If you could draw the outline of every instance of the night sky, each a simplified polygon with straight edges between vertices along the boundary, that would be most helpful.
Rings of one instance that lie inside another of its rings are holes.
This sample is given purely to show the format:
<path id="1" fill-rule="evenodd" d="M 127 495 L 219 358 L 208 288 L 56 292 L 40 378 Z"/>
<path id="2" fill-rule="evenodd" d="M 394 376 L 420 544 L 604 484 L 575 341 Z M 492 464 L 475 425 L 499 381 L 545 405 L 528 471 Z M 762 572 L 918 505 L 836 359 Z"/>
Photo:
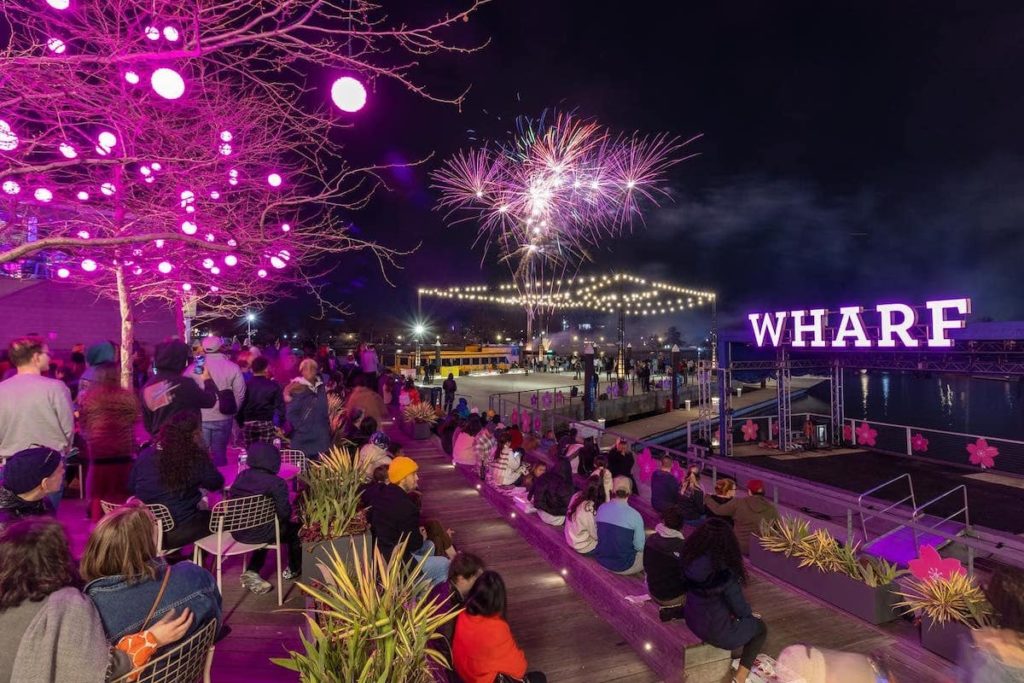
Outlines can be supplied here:
<path id="1" fill-rule="evenodd" d="M 352 306 L 358 323 L 385 326 L 412 319 L 417 285 L 495 282 L 507 273 L 471 250 L 474 227 L 445 228 L 426 174 L 454 151 L 488 138 L 505 138 L 515 115 L 535 116 L 550 108 L 575 111 L 617 129 L 705 136 L 690 149 L 701 155 L 677 167 L 670 182 L 674 200 L 653 211 L 632 237 L 610 242 L 587 272 L 623 271 L 718 290 L 725 323 L 748 311 L 799 305 L 871 304 L 885 298 L 915 302 L 946 295 L 970 295 L 977 318 L 1024 319 L 1022 219 L 1024 215 L 1024 98 L 1024 4 L 990 2 L 758 2 L 702 3 L 638 0 L 628 3 L 563 0 L 496 0 L 458 32 L 464 45 L 490 37 L 492 44 L 477 54 L 428 61 L 421 78 L 442 94 L 473 86 L 463 109 L 421 101 L 391 83 L 377 82 L 368 105 L 342 134 L 355 161 L 413 160 L 434 152 L 436 157 L 419 168 L 398 170 L 389 179 L 391 189 L 353 219 L 360 234 L 400 249 L 423 245 L 389 275 L 397 287 L 387 287 L 371 263 L 357 256 L 342 260 L 329 292 Z M 430 309 L 438 319 L 458 319 L 458 310 Z M 682 317 L 668 321 L 686 329 L 701 325 Z"/>

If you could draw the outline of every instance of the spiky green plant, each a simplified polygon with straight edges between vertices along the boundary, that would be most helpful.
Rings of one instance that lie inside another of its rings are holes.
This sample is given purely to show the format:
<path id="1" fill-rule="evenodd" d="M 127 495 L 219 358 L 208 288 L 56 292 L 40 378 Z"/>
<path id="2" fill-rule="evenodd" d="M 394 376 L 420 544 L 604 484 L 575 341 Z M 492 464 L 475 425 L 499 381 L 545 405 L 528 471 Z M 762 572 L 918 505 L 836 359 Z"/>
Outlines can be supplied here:
<path id="1" fill-rule="evenodd" d="M 295 584 L 313 599 L 316 609 L 306 616 L 310 635 L 301 635 L 302 651 L 290 651 L 288 658 L 272 659 L 274 663 L 298 673 L 302 683 L 431 683 L 438 667 L 448 668 L 448 663 L 442 654 L 432 647 L 439 627 L 456 617 L 460 610 L 447 610 L 435 599 L 429 599 L 430 584 L 422 574 L 423 559 L 411 569 L 404 560 L 404 541 L 395 548 L 389 561 L 384 560 L 378 549 L 374 548 L 371 556 L 366 545 L 359 554 L 353 545 L 353 560 L 348 564 L 332 546 L 326 564 L 321 564 L 324 580 L 320 585 Z"/>
<path id="2" fill-rule="evenodd" d="M 416 404 L 410 404 L 402 409 L 403 418 L 408 422 L 418 422 L 422 423 L 433 424 L 437 422 L 437 416 L 434 407 L 426 403 L 420 403 Z"/>
<path id="3" fill-rule="evenodd" d="M 332 447 L 328 452 L 322 455 L 319 461 L 310 461 L 306 472 L 302 477 L 305 484 L 300 517 L 302 524 L 300 535 L 304 542 L 313 542 L 334 539 L 347 534 L 360 533 L 366 528 L 365 516 L 360 512 L 361 488 L 365 480 L 363 473 L 356 464 L 353 451 L 340 447 Z"/>
<path id="4" fill-rule="evenodd" d="M 978 628 L 989 624 L 992 614 L 992 610 L 983 592 L 973 578 L 964 573 L 955 573 L 948 577 L 933 576 L 926 579 L 912 578 L 905 585 L 903 590 L 896 593 L 903 599 L 894 606 L 901 609 L 905 612 L 928 616 L 935 623 L 942 624 L 953 622 L 961 623 L 973 628 Z"/>
<path id="5" fill-rule="evenodd" d="M 766 520 L 762 522 L 759 538 L 763 548 L 770 552 L 782 553 L 788 557 L 792 556 L 797 547 L 810 535 L 809 521 L 796 517 L 780 517 L 774 520 Z"/>

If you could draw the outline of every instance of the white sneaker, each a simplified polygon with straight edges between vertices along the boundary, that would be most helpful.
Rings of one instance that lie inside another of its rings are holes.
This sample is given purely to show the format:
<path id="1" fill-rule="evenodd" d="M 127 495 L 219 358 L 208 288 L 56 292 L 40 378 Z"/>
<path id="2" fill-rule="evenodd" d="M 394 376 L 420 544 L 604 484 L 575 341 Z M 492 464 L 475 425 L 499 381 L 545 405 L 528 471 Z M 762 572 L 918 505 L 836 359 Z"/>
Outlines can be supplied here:
<path id="1" fill-rule="evenodd" d="M 250 571 L 246 571 L 241 574 L 241 580 L 242 586 L 251 592 L 258 595 L 268 593 L 272 588 L 272 584 L 259 576 L 256 572 Z"/>

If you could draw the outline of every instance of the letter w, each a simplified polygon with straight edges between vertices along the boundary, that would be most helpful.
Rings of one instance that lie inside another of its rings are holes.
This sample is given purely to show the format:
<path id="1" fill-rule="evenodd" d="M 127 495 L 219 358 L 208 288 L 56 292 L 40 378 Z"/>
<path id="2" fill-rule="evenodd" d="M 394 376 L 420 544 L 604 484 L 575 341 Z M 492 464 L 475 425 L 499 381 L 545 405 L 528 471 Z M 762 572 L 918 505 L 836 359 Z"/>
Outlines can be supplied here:
<path id="1" fill-rule="evenodd" d="M 762 314 L 749 314 L 748 317 L 751 323 L 755 336 L 758 347 L 764 347 L 766 334 L 770 335 L 771 342 L 772 346 L 778 346 L 780 343 L 788 314 L 786 311 L 780 311 L 773 314 L 765 313 L 762 319 Z M 774 323 L 771 319 L 774 314 Z"/>

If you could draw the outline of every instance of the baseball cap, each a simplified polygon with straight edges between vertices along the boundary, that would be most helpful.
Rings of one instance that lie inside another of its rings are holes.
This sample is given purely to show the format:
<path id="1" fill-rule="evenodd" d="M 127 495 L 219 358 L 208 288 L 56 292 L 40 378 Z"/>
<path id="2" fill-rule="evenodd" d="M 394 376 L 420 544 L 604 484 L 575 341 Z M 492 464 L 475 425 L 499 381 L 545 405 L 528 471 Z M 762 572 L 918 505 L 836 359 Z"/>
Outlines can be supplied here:
<path id="1" fill-rule="evenodd" d="M 41 446 L 23 450 L 8 458 L 3 469 L 3 486 L 16 495 L 24 494 L 38 487 L 41 481 L 54 473 L 62 462 L 62 456 L 57 450 Z"/>

